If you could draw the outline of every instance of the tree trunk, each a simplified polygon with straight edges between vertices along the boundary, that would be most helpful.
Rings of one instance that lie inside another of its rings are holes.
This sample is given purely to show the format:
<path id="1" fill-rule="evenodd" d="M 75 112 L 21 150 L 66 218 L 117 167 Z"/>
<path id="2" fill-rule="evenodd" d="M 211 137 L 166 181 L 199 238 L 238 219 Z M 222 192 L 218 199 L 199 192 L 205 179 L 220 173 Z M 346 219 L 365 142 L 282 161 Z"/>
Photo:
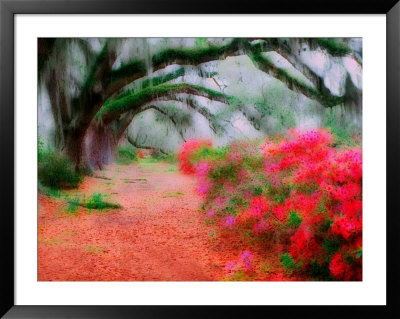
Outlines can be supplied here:
<path id="1" fill-rule="evenodd" d="M 84 153 L 82 157 L 85 161 L 85 165 L 92 169 L 98 169 L 102 170 L 104 165 L 109 163 L 112 161 L 116 154 L 117 147 L 119 142 L 119 138 L 116 131 L 112 129 L 111 125 L 105 125 L 100 122 L 92 121 L 88 129 L 83 141 L 84 149 Z"/>
<path id="2" fill-rule="evenodd" d="M 75 165 L 75 171 L 80 172 L 82 168 L 81 165 L 82 151 L 82 147 L 84 136 L 85 133 L 80 130 L 72 130 L 74 131 L 69 130 L 67 135 L 65 139 L 65 152 L 66 154 Z"/>

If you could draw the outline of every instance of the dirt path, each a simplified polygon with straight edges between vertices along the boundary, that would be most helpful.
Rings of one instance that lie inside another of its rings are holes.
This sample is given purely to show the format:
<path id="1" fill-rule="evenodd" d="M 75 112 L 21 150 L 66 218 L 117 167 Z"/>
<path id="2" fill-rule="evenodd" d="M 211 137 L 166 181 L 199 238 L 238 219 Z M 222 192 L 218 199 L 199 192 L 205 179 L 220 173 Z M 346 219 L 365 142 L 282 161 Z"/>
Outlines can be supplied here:
<path id="1" fill-rule="evenodd" d="M 144 163 L 137 165 L 125 166 L 109 165 L 105 171 L 96 173 L 110 179 L 86 177 L 78 191 L 68 192 L 71 197 L 84 194 L 89 195 L 96 192 L 109 195 L 108 200 L 122 204 L 123 209 L 96 211 L 80 207 L 76 214 L 66 212 L 67 204 L 65 200 L 52 198 L 39 195 L 38 238 L 38 280 L 43 281 L 202 281 L 220 280 L 224 275 L 224 268 L 227 261 L 238 257 L 236 248 L 239 243 L 231 240 L 214 241 L 210 233 L 210 228 L 204 224 L 203 213 L 200 209 L 202 199 L 195 193 L 195 179 L 178 173 L 174 167 L 165 163 Z"/>
<path id="2" fill-rule="evenodd" d="M 225 266 L 230 262 L 239 258 L 240 254 L 250 246 L 236 234 L 219 233 L 216 227 L 205 224 L 204 213 L 200 208 L 203 200 L 196 193 L 196 182 L 194 178 L 177 172 L 175 166 L 165 163 L 152 163 L 144 161 L 138 164 L 128 166 L 108 165 L 104 171 L 95 172 L 98 177 L 86 177 L 78 190 L 66 192 L 61 198 L 50 197 L 39 195 L 38 236 L 38 281 L 209 281 L 222 280 L 228 276 Z M 266 274 L 259 270 L 256 280 L 300 280 L 284 274 L 278 258 L 279 252 L 279 244 L 261 247 L 258 254 L 251 245 L 254 261 L 260 267 L 267 262 L 269 270 Z M 99 192 L 106 196 L 107 201 L 118 202 L 123 208 L 100 211 L 79 207 L 75 213 L 68 212 L 68 205 L 65 196 L 83 198 Z M 234 280 L 245 280 L 236 276 Z"/>

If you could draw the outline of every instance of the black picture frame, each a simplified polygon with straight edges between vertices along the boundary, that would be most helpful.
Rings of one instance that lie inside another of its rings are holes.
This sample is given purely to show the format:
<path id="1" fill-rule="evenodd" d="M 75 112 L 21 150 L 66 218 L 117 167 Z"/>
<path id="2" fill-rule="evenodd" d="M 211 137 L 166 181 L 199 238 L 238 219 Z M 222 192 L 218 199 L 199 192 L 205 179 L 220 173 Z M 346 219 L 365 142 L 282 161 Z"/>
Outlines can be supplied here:
<path id="1" fill-rule="evenodd" d="M 376 318 L 400 318 L 399 272 L 397 267 L 399 260 L 399 231 L 395 228 L 399 226 L 398 191 L 399 170 L 400 156 L 398 142 L 400 135 L 400 62 L 400 3 L 396 0 L 385 1 L 339 0 L 325 0 L 293 1 L 256 3 L 252 0 L 239 4 L 228 3 L 205 0 L 199 3 L 179 0 L 164 1 L 160 0 L 55 0 L 51 1 L 29 0 L 0 0 L 0 38 L 1 42 L 0 59 L 0 142 L 0 180 L 3 187 L 1 192 L 2 204 L 0 211 L 2 229 L 0 233 L 2 246 L 1 253 L 0 314 L 6 318 L 158 318 L 172 317 L 193 318 L 240 316 L 244 318 L 259 314 L 271 317 L 276 316 L 343 318 L 371 317 Z M 385 14 L 387 21 L 386 38 L 387 48 L 387 119 L 386 143 L 387 149 L 387 239 L 387 306 L 238 306 L 234 307 L 222 306 L 33 306 L 14 305 L 14 189 L 15 185 L 14 146 L 15 139 L 14 126 L 14 15 L 19 14 L 40 14 L 118 14 L 122 13 L 147 14 L 225 14 L 229 13 L 264 14 Z"/>

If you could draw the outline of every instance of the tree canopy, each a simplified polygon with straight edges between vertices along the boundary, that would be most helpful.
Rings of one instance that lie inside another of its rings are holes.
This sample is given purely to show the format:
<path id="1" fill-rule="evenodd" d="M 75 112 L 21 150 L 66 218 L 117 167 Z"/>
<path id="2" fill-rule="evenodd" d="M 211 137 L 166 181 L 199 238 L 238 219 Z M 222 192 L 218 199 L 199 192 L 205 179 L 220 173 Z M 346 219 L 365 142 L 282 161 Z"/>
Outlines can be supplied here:
<path id="1" fill-rule="evenodd" d="M 290 90 L 314 101 L 327 108 L 342 104 L 358 103 L 361 98 L 361 89 L 350 75 L 346 75 L 345 91 L 338 94 L 332 87 L 326 72 L 311 64 L 302 55 L 302 50 L 322 53 L 334 62 L 339 58 L 347 57 L 358 67 L 362 67 L 362 52 L 343 39 L 290 39 L 266 38 L 248 39 L 242 38 L 195 41 L 192 45 L 168 46 L 168 39 L 161 39 L 157 42 L 141 39 L 113 39 L 47 38 L 38 40 L 38 63 L 39 89 L 48 91 L 52 115 L 55 125 L 54 144 L 71 158 L 78 169 L 87 162 L 91 162 L 100 167 L 107 159 L 103 153 L 111 153 L 137 115 L 150 110 L 173 125 L 184 141 L 185 139 L 182 129 L 190 123 L 191 112 L 198 113 L 206 119 L 214 134 L 226 126 L 225 119 L 200 103 L 198 98 L 203 98 L 230 106 L 241 112 L 255 128 L 259 130 L 259 125 L 252 114 L 244 106 L 245 102 L 235 96 L 224 93 L 224 88 L 216 79 L 216 72 L 202 67 L 208 63 L 225 60 L 230 57 L 247 56 L 256 68 L 269 76 L 278 80 Z M 213 89 L 204 84 L 208 80 L 214 81 L 216 85 Z M 187 80 L 194 77 L 198 78 L 197 84 Z M 280 59 L 281 63 L 277 63 L 276 55 Z"/>

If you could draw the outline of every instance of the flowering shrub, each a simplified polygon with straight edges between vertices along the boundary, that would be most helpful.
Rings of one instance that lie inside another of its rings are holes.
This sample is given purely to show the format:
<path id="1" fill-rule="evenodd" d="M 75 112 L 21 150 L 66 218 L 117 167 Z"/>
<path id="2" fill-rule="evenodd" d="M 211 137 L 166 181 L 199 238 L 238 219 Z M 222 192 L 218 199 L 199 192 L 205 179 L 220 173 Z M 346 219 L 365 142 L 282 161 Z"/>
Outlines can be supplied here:
<path id="1" fill-rule="evenodd" d="M 182 166 L 199 178 L 199 190 L 205 198 L 204 206 L 207 218 L 217 221 L 219 226 L 224 229 L 239 229 L 251 234 L 255 238 L 262 238 L 279 242 L 283 247 L 281 262 L 286 267 L 309 274 L 319 279 L 361 280 L 362 252 L 362 155 L 360 147 L 335 147 L 337 141 L 328 130 L 321 129 L 303 132 L 298 130 L 290 130 L 286 137 L 270 138 L 262 144 L 248 141 L 235 143 L 230 146 L 225 157 L 209 159 L 205 162 L 199 162 L 195 170 L 192 161 L 189 165 L 181 162 Z M 193 144 L 188 150 L 198 149 L 198 144 Z M 187 155 L 179 157 L 189 162 Z"/>
<path id="2" fill-rule="evenodd" d="M 195 167 L 193 161 L 192 163 L 192 158 L 196 151 L 206 147 L 211 147 L 212 145 L 211 140 L 202 140 L 190 139 L 182 144 L 181 148 L 177 155 L 179 162 L 179 170 L 186 174 L 195 174 Z"/>
<path id="3" fill-rule="evenodd" d="M 303 268 L 315 273 L 327 272 L 328 268 L 332 277 L 339 280 L 361 280 L 362 197 L 362 154 L 360 148 L 337 149 L 333 147 L 333 138 L 329 131 L 323 130 L 315 130 L 304 132 L 296 130 L 290 130 L 287 138 L 276 144 L 266 143 L 261 147 L 265 156 L 264 169 L 268 180 L 272 182 L 274 188 L 285 187 L 290 188 L 290 196 L 280 203 L 275 204 L 276 218 L 285 223 L 289 232 L 295 232 L 291 235 L 288 250 L 291 258 L 297 263 L 301 263 Z"/>
<path id="4" fill-rule="evenodd" d="M 247 249 L 240 254 L 239 258 L 230 261 L 226 264 L 225 268 L 225 272 L 229 275 L 231 279 L 236 280 L 250 280 L 252 275 L 253 275 L 255 270 L 253 261 L 254 257 L 252 253 Z"/>

